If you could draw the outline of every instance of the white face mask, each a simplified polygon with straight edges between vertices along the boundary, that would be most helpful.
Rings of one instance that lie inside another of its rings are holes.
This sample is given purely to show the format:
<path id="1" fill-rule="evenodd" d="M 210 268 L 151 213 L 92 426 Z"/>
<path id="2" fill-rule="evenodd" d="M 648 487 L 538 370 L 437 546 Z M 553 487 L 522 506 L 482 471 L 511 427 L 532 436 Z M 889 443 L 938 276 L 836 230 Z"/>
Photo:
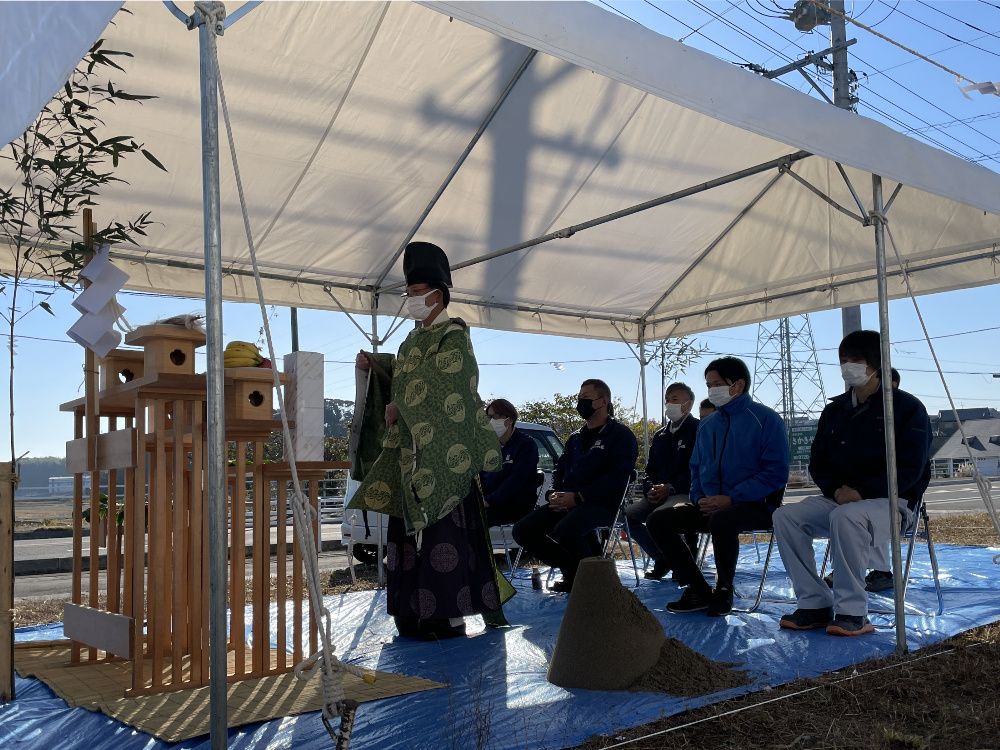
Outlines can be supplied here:
<path id="1" fill-rule="evenodd" d="M 730 393 L 731 386 L 724 385 L 722 386 L 712 387 L 708 389 L 708 398 L 716 407 L 720 407 L 730 402 L 734 398 Z"/>
<path id="2" fill-rule="evenodd" d="M 670 422 L 675 423 L 681 420 L 684 416 L 682 404 L 672 403 L 665 403 L 665 415 Z"/>
<path id="3" fill-rule="evenodd" d="M 500 437 L 505 433 L 507 429 L 506 424 L 506 419 L 489 419 L 490 423 L 497 436 Z"/>
<path id="4" fill-rule="evenodd" d="M 863 363 L 846 362 L 841 365 L 842 376 L 846 384 L 850 387 L 855 388 L 864 386 L 870 381 L 875 372 L 867 374 L 867 365 Z"/>
<path id="5" fill-rule="evenodd" d="M 424 321 L 430 314 L 433 308 L 426 304 L 428 297 L 437 290 L 432 290 L 421 296 L 407 296 L 406 301 L 406 308 L 408 316 L 418 321 Z"/>

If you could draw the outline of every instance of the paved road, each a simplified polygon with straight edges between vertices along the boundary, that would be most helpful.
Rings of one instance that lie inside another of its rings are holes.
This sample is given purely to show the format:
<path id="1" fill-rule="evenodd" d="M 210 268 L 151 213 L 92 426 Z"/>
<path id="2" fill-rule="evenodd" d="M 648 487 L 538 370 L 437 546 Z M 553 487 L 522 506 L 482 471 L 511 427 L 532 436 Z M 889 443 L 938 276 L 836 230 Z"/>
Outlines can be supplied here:
<path id="1" fill-rule="evenodd" d="M 984 512 L 984 505 L 977 487 L 970 479 L 959 482 L 949 483 L 932 483 L 925 494 L 928 506 L 928 512 L 932 515 L 948 513 L 961 513 Z M 786 494 L 785 502 L 792 502 L 814 493 L 815 489 L 796 489 Z M 992 495 L 995 504 L 1000 510 L 1000 484 L 994 483 Z"/>
<path id="2" fill-rule="evenodd" d="M 47 539 L 24 539 L 15 541 L 15 561 L 37 559 L 72 558 L 72 537 L 61 537 Z M 337 524 L 322 524 L 321 529 L 321 538 L 325 541 L 332 540 L 338 542 L 341 538 L 341 525 Z M 89 555 L 89 537 L 83 540 L 84 557 Z M 277 537 L 277 529 L 273 527 L 270 531 L 271 544 L 276 543 Z M 291 542 L 293 534 L 289 524 L 286 536 L 288 541 Z M 247 539 L 248 543 L 252 540 L 248 528 Z"/>
<path id="3" fill-rule="evenodd" d="M 72 589 L 72 574 L 68 573 L 22 576 L 15 577 L 15 598 L 53 598 L 70 597 Z M 342 551 L 324 552 L 319 554 L 320 571 L 324 571 L 347 568 L 346 552 Z M 99 577 L 100 582 L 99 586 L 102 592 L 105 588 L 105 575 L 102 570 Z M 84 582 L 84 594 L 85 598 L 89 579 L 85 575 Z M 247 576 L 252 575 L 252 563 L 247 563 Z M 272 574 L 276 574 L 276 563 L 272 561 L 271 570 Z"/>

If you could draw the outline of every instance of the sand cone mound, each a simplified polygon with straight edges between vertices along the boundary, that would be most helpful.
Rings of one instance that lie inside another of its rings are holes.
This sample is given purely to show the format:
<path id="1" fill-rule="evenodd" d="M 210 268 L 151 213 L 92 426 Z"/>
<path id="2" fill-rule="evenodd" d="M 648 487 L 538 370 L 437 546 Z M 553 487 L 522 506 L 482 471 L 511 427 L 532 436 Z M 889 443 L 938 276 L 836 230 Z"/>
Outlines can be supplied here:
<path id="1" fill-rule="evenodd" d="M 622 586 L 613 559 L 589 558 L 581 562 L 574 582 L 548 671 L 548 681 L 561 687 L 607 690 L 626 690 L 658 662 L 665 637 L 662 626 L 631 591 Z"/>
<path id="2" fill-rule="evenodd" d="M 563 688 L 660 692 L 683 696 L 701 695 L 751 683 L 749 674 L 731 668 L 736 665 L 717 662 L 707 658 L 674 639 L 666 637 L 662 625 L 631 591 L 621 584 L 614 560 L 589 558 L 581 562 L 556 643 L 548 672 L 548 681 Z"/>

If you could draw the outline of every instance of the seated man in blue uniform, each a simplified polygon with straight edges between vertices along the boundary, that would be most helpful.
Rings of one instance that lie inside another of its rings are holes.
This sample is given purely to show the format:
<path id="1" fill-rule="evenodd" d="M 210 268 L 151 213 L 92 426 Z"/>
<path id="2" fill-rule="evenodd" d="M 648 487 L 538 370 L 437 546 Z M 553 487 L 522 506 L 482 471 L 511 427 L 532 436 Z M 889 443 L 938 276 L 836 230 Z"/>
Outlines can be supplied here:
<path id="1" fill-rule="evenodd" d="M 581 384 L 576 409 L 586 424 L 570 436 L 553 472 L 553 488 L 547 495 L 548 504 L 538 508 L 513 526 L 513 537 L 526 552 L 552 567 L 560 568 L 563 578 L 550 587 L 554 592 L 567 592 L 571 590 L 579 562 L 586 557 L 600 554 L 600 547 L 595 530 L 613 523 L 638 455 L 638 444 L 631 430 L 613 418 L 610 388 L 602 380 L 588 379 Z"/>
<path id="2" fill-rule="evenodd" d="M 515 523 L 532 511 L 536 505 L 539 482 L 538 465 L 539 455 L 537 446 L 532 438 L 516 429 L 517 409 L 506 399 L 495 399 L 486 406 L 486 414 L 502 445 L 502 463 L 500 471 L 481 474 L 487 526 L 495 526 Z"/>
<path id="3" fill-rule="evenodd" d="M 629 531 L 632 538 L 655 563 L 645 574 L 645 579 L 661 580 L 670 570 L 666 561 L 650 535 L 645 525 L 652 516 L 682 503 L 688 503 L 691 478 L 689 466 L 699 422 L 690 412 L 694 403 L 694 394 L 690 387 L 680 381 L 669 385 L 665 392 L 665 415 L 669 422 L 652 436 L 646 464 L 643 498 L 629 506 L 625 512 L 629 522 Z M 686 540 L 693 551 L 697 549 L 697 535 L 691 532 Z"/>
<path id="4" fill-rule="evenodd" d="M 783 420 L 773 410 L 751 399 L 749 392 L 751 381 L 745 362 L 735 357 L 724 357 L 710 362 L 705 371 L 706 385 L 717 412 L 700 423 L 691 460 L 691 504 L 663 510 L 650 517 L 646 526 L 679 584 L 688 586 L 679 600 L 666 604 L 669 612 L 684 613 L 706 610 L 709 615 L 720 616 L 731 612 L 733 600 L 733 583 L 739 551 L 739 534 L 751 530 L 770 529 L 772 512 L 780 505 L 789 472 L 789 449 Z M 694 531 L 711 533 L 717 575 L 714 592 L 708 584 L 682 535 Z"/>
<path id="5" fill-rule="evenodd" d="M 779 510 L 774 516 L 774 531 L 781 558 L 792 582 L 798 608 L 780 618 L 780 627 L 792 630 L 825 629 L 829 635 L 858 636 L 875 631 L 867 616 L 867 595 L 864 574 L 868 563 L 892 538 L 890 515 L 906 527 L 929 481 L 930 424 L 925 408 L 917 398 L 899 389 L 891 389 L 894 417 L 898 495 L 898 514 L 889 510 L 883 391 L 880 376 L 882 364 L 880 335 L 873 331 L 856 331 L 847 335 L 840 344 L 839 355 L 847 392 L 832 399 L 823 410 L 811 448 L 810 473 L 821 493 Z M 832 591 L 818 576 L 813 548 L 814 538 L 828 538 L 834 568 Z"/>

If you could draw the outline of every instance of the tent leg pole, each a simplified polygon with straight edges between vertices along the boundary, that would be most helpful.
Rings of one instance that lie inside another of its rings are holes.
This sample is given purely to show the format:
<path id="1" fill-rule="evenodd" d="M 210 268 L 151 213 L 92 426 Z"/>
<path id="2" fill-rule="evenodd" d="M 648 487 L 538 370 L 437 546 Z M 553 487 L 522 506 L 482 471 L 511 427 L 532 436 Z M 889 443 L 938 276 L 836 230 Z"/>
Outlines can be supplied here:
<path id="1" fill-rule="evenodd" d="M 218 29 L 213 27 L 213 20 L 198 9 L 196 13 L 201 21 L 199 29 L 202 147 L 207 355 L 207 414 L 208 470 L 210 609 L 209 633 L 210 653 L 210 737 L 212 750 L 224 750 L 228 743 L 227 700 L 227 637 L 226 614 L 227 599 L 226 466 L 223 397 L 224 380 L 223 361 L 222 281 L 218 125 L 218 73 L 216 51 Z M 236 633 L 233 638 L 243 638 L 243 633 Z"/>
<path id="2" fill-rule="evenodd" d="M 377 559 L 376 563 L 378 587 L 382 589 L 385 585 L 385 572 L 383 562 L 383 515 L 379 513 L 377 521 Z M 379 344 L 377 315 L 378 309 L 378 294 L 376 293 L 372 298 L 371 328 L 372 332 L 371 339 L 373 353 L 377 353 Z"/>
<path id="3" fill-rule="evenodd" d="M 299 352 L 299 337 L 298 314 L 298 308 L 294 307 L 290 307 L 290 314 L 291 338 L 291 346 L 292 352 Z"/>
<path id="4" fill-rule="evenodd" d="M 640 378 L 640 384 L 642 395 L 643 440 L 643 446 L 645 455 L 649 455 L 649 430 L 647 409 L 648 405 L 646 389 L 646 367 L 647 363 L 646 350 L 645 330 L 644 326 L 640 329 L 639 344 Z"/>
<path id="5" fill-rule="evenodd" d="M 900 548 L 900 520 L 898 508 L 898 486 L 894 413 L 891 373 L 891 354 L 886 269 L 886 261 L 882 185 L 881 176 L 872 174 L 873 206 L 872 216 L 875 232 L 876 263 L 881 352 L 881 385 L 885 424 L 886 464 L 887 468 L 890 526 L 892 546 L 892 565 L 894 576 L 894 588 L 896 652 L 903 655 L 907 650 L 904 603 L 904 581 Z"/>

